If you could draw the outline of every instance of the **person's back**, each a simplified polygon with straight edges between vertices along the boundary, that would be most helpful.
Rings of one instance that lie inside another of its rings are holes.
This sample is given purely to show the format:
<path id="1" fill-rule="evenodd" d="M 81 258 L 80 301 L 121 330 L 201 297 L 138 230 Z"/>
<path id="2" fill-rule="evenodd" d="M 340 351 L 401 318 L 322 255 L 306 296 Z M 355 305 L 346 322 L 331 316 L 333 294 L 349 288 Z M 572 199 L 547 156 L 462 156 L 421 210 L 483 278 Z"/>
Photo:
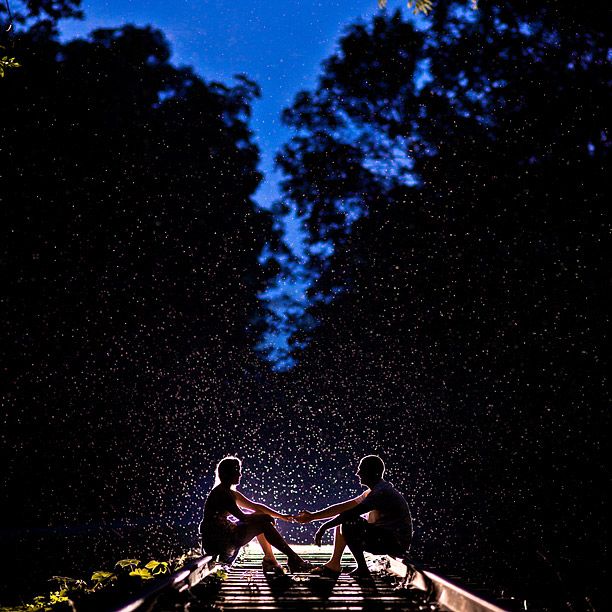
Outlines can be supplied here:
<path id="1" fill-rule="evenodd" d="M 217 485 L 211 491 L 206 500 L 204 507 L 203 517 L 200 523 L 199 530 L 202 540 L 202 548 L 211 554 L 224 553 L 228 556 L 232 556 L 230 552 L 233 547 L 227 543 L 232 541 L 234 533 L 236 529 L 236 521 L 229 518 L 230 512 L 230 504 L 233 499 L 232 495 L 226 488 L 221 485 Z"/>
<path id="2" fill-rule="evenodd" d="M 412 519 L 408 503 L 402 494 L 388 481 L 381 480 L 370 490 L 361 495 L 363 507 L 369 509 L 368 522 L 375 525 L 392 531 L 401 543 L 408 548 L 412 538 Z"/>
<path id="3" fill-rule="evenodd" d="M 233 500 L 230 493 L 225 489 L 219 485 L 212 489 L 205 502 L 202 520 L 200 524 L 200 533 L 203 533 L 205 529 L 210 529 L 227 522 L 230 511 L 229 502 Z"/>

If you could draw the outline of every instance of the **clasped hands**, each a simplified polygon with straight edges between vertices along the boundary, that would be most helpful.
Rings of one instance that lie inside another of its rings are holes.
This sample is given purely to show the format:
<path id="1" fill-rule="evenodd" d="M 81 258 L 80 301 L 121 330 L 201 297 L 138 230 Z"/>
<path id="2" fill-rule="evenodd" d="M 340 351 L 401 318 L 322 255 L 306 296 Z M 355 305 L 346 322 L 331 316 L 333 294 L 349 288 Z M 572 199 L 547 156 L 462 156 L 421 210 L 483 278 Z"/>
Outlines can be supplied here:
<path id="1" fill-rule="evenodd" d="M 307 524 L 315 520 L 312 513 L 306 510 L 301 510 L 298 514 L 294 515 L 284 515 L 281 519 L 291 522 L 302 524 Z M 315 535 L 315 544 L 320 547 L 322 543 L 322 538 L 326 530 L 323 524 L 317 531 Z"/>

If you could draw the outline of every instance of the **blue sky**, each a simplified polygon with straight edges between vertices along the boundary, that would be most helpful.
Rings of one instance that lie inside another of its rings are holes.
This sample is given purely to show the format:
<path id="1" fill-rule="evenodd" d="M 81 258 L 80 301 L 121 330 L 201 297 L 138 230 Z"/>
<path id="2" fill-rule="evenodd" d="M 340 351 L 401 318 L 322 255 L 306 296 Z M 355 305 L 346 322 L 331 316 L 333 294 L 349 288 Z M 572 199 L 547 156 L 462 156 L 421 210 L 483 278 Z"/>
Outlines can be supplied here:
<path id="1" fill-rule="evenodd" d="M 142 26 L 150 24 L 164 32 L 173 49 L 172 61 L 179 65 L 191 65 L 204 79 L 230 82 L 234 74 L 244 73 L 261 85 L 263 97 L 254 104 L 252 125 L 261 153 L 261 169 L 266 176 L 256 195 L 257 201 L 265 208 L 278 194 L 278 177 L 272 171 L 274 155 L 291 134 L 280 123 L 280 111 L 289 105 L 298 91 L 313 86 L 319 73 L 321 61 L 330 55 L 345 26 L 359 18 L 368 19 L 378 11 L 377 0 L 288 0 L 284 2 L 265 0 L 151 0 L 147 1 L 115 0 L 83 0 L 84 21 L 64 21 L 60 29 L 64 39 L 85 35 L 94 28 L 119 26 L 126 23 Z M 405 4 L 390 2 L 390 9 Z"/>
<path id="2" fill-rule="evenodd" d="M 260 168 L 265 177 L 255 196 L 259 205 L 267 209 L 279 196 L 278 184 L 281 176 L 273 170 L 274 156 L 291 135 L 291 131 L 281 125 L 280 115 L 300 90 L 313 88 L 321 71 L 321 63 L 333 53 L 344 30 L 357 20 L 369 21 L 379 11 L 377 0 L 288 0 L 284 2 L 265 0 L 151 0 L 147 2 L 126 0 L 83 0 L 84 21 L 65 21 L 60 28 L 64 39 L 86 36 L 92 29 L 117 27 L 129 23 L 139 26 L 150 25 L 163 31 L 172 48 L 172 62 L 178 65 L 189 65 L 206 80 L 217 80 L 231 84 L 234 75 L 242 72 L 258 83 L 262 90 L 262 98 L 254 102 L 251 125 L 261 152 Z M 292 339 L 299 326 L 305 324 L 311 300 L 309 293 L 316 281 L 317 272 L 309 263 L 305 247 L 306 238 L 299 218 L 291 214 L 275 220 L 285 242 L 296 258 L 293 262 L 285 261 L 281 272 L 260 295 L 268 311 L 267 328 L 257 346 L 277 370 L 291 369 L 296 362 L 293 354 Z M 389 11 L 406 5 L 404 0 L 390 0 Z M 262 261 L 268 256 L 264 251 Z"/>

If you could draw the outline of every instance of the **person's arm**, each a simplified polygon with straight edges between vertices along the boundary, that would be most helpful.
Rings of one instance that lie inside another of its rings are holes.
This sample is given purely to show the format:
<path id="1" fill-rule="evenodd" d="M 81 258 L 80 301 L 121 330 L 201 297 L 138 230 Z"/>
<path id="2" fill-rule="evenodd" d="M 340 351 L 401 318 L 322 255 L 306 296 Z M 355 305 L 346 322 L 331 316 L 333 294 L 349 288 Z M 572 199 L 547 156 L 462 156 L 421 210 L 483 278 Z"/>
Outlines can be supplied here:
<path id="1" fill-rule="evenodd" d="M 236 503 L 238 506 L 260 513 L 266 514 L 274 518 L 289 521 L 294 517 L 288 515 L 282 514 L 271 508 L 263 504 L 255 502 L 249 499 L 241 493 L 237 491 L 233 491 Z"/>
<path id="2" fill-rule="evenodd" d="M 312 521 L 330 518 L 352 509 L 359 505 L 363 499 L 363 495 L 358 496 L 358 497 L 336 504 L 315 512 L 311 512 L 304 510 L 299 513 L 296 520 L 301 523 L 308 523 Z"/>
<path id="3" fill-rule="evenodd" d="M 244 513 L 238 506 L 235 498 L 233 494 L 229 492 L 226 497 L 224 492 L 223 499 L 223 509 L 228 512 L 236 518 L 242 521 L 248 520 L 249 515 Z"/>
<path id="4" fill-rule="evenodd" d="M 343 523 L 348 520 L 359 516 L 371 510 L 372 509 L 371 504 L 367 504 L 366 502 L 361 502 L 341 513 L 320 526 L 315 535 L 315 543 L 317 546 L 321 546 L 323 536 L 325 531 Z"/>

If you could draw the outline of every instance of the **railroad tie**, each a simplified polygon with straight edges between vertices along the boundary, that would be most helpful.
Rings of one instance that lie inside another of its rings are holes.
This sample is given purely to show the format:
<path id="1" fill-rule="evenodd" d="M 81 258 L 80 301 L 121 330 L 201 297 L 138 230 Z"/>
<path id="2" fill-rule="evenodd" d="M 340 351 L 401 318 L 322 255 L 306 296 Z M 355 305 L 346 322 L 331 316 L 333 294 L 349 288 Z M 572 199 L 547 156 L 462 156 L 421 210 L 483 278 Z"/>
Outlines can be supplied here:
<path id="1" fill-rule="evenodd" d="M 224 580 L 215 606 L 224 611 L 257 610 L 267 611 L 282 610 L 304 610 L 337 612 L 366 610 L 372 612 L 423 610 L 422 602 L 411 604 L 405 593 L 396 589 L 393 581 L 374 573 L 372 583 L 358 581 L 343 572 L 336 581 L 303 574 L 265 575 L 262 570 L 262 552 L 256 547 L 248 547 L 230 570 L 228 577 Z M 312 545 L 300 551 L 302 557 L 315 565 L 324 563 L 330 557 Z M 352 567 L 354 563 L 350 554 L 343 558 L 343 567 Z M 434 605 L 425 609 L 445 610 L 445 608 Z M 279 561 L 283 563 L 285 557 L 280 557 Z"/>

